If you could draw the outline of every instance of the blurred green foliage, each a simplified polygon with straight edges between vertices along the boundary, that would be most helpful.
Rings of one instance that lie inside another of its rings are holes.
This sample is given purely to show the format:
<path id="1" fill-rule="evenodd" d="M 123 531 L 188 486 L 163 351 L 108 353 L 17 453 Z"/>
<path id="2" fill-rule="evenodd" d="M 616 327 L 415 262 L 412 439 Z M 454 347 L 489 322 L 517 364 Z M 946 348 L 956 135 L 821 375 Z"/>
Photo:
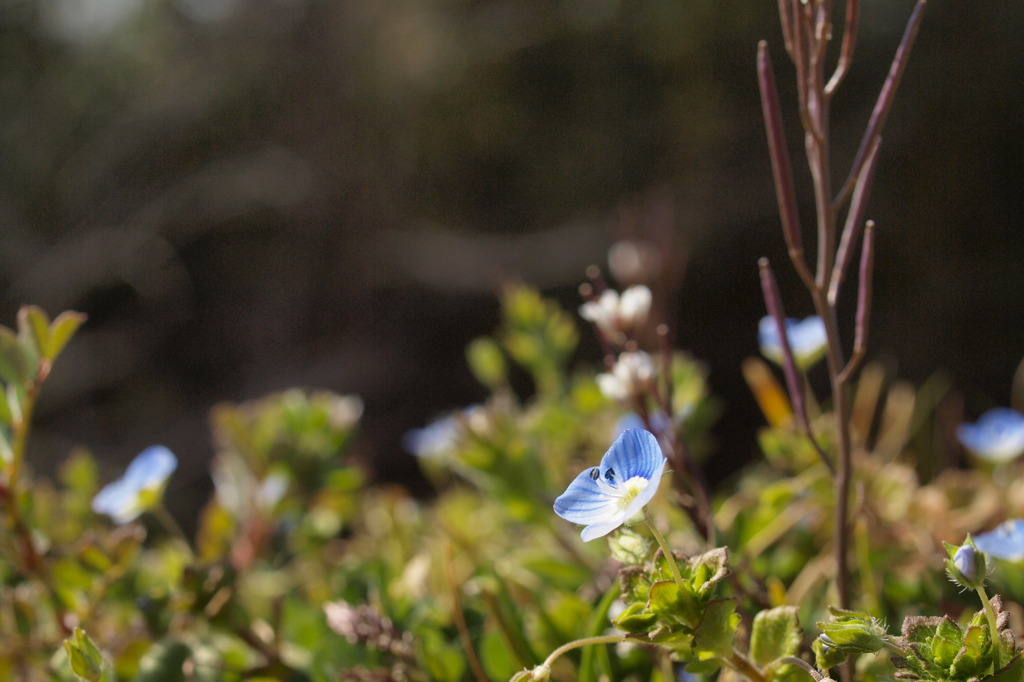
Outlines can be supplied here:
<path id="1" fill-rule="evenodd" d="M 578 331 L 566 312 L 525 285 L 510 285 L 502 297 L 503 320 L 493 336 L 473 341 L 467 354 L 472 370 L 492 392 L 487 400 L 446 417 L 441 439 L 416 441 L 420 463 L 438 490 L 433 500 L 416 500 L 398 487 L 370 485 L 351 455 L 363 407 L 359 398 L 297 388 L 243 404 L 221 404 L 210 415 L 217 454 L 211 464 L 215 493 L 202 511 L 196 538 L 186 538 L 161 509 L 123 526 L 113 526 L 89 507 L 101 484 L 95 463 L 85 449 L 71 453 L 53 483 L 5 459 L 2 507 L 7 529 L 0 547 L 0 674 L 24 680 L 426 680 L 507 679 L 524 670 L 544 670 L 545 657 L 567 642 L 595 637 L 603 642 L 551 661 L 550 674 L 557 679 L 663 680 L 674 659 L 702 676 L 720 669 L 720 680 L 757 669 L 768 679 L 792 682 L 806 675 L 792 658 L 811 651 L 809 624 L 823 617 L 831 597 L 828 559 L 831 495 L 824 466 L 800 447 L 790 419 L 764 429 L 765 456 L 718 493 L 714 506 L 719 548 L 710 550 L 676 504 L 683 493 L 666 485 L 650 506 L 659 526 L 666 527 L 682 583 L 642 526 L 626 529 L 606 541 L 583 544 L 550 507 L 572 472 L 595 462 L 629 411 L 599 391 L 593 368 L 571 365 Z M 920 482 L 910 463 L 911 423 L 892 410 L 913 410 L 913 404 L 889 401 L 863 411 L 874 416 L 857 435 L 859 508 L 854 533 L 858 592 L 869 612 L 897 621 L 941 604 L 960 638 L 989 636 L 963 598 L 945 584 L 939 538 L 956 541 L 995 518 L 1019 513 L 1013 486 L 997 485 L 985 471 L 949 471 Z M 17 332 L 5 329 L 7 366 L 3 379 L 10 405 L 3 426 L 17 444 L 18 420 L 82 317 L 67 313 L 50 322 L 39 309 L 25 308 Z M 863 626 L 883 645 L 925 657 L 897 664 L 930 680 L 939 632 L 913 626 L 900 640 L 867 617 L 845 612 L 821 624 L 833 662 L 869 650 L 846 641 Z M 668 421 L 679 437 L 699 441 L 706 427 L 707 381 L 699 365 L 677 352 L 671 357 L 677 410 Z M 884 680 L 891 670 L 865 661 L 859 680 Z M 981 638 L 973 672 L 992 665 Z M 514 389 L 508 375 L 523 371 L 533 386 Z M 1018 660 L 1010 642 L 1001 660 Z M 630 642 L 659 645 L 655 654 Z M 818 429 L 831 417 L 822 405 Z"/>

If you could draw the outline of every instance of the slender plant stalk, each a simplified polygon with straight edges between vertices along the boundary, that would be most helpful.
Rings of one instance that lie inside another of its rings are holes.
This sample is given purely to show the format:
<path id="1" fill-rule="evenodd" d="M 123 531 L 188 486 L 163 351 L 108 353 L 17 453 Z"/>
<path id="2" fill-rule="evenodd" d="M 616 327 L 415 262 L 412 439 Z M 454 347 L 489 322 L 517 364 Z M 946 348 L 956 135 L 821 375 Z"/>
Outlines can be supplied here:
<path id="1" fill-rule="evenodd" d="M 542 664 L 542 667 L 550 668 L 554 661 L 567 652 L 580 647 L 597 644 L 604 644 L 617 643 L 623 641 L 624 636 L 620 634 L 615 635 L 604 635 L 584 638 L 572 641 L 562 645 L 553 651 Z"/>
<path id="2" fill-rule="evenodd" d="M 999 645 L 999 638 L 998 621 L 992 604 L 983 585 L 977 587 L 977 592 L 983 603 L 989 628 L 993 650 L 993 670 L 998 671 L 1002 666 Z"/>
<path id="3" fill-rule="evenodd" d="M 455 573 L 452 545 L 449 543 L 444 546 L 444 573 L 452 600 L 453 617 L 459 634 L 460 640 L 466 653 L 470 668 L 477 682 L 488 682 L 488 677 L 474 648 L 463 610 L 460 589 Z"/>
<path id="4" fill-rule="evenodd" d="M 777 0 L 785 47 L 795 68 L 800 120 L 803 128 L 806 159 L 811 174 L 817 232 L 817 260 L 813 277 L 803 251 L 793 175 L 785 142 L 784 128 L 768 49 L 763 40 L 758 46 L 757 71 L 777 199 L 784 236 L 792 263 L 810 293 L 816 313 L 824 322 L 827 340 L 827 365 L 837 432 L 837 450 L 834 464 L 824 452 L 818 453 L 833 474 L 835 505 L 834 551 L 835 555 L 835 582 L 840 608 L 850 608 L 850 490 L 853 472 L 849 385 L 866 351 L 868 320 L 870 314 L 874 224 L 864 220 L 883 129 L 920 24 L 925 0 L 917 1 L 846 179 L 837 192 L 833 190 L 830 126 L 830 107 L 833 96 L 849 71 L 854 52 L 859 15 L 859 0 L 847 0 L 842 40 L 835 69 L 826 81 L 827 48 L 832 36 L 833 0 Z M 802 428 L 816 446 L 803 403 L 802 388 L 784 330 L 781 301 L 767 259 L 760 263 L 766 305 L 778 324 L 788 390 Z M 844 359 L 837 312 L 840 289 L 862 233 L 854 348 L 850 359 Z M 846 208 L 846 219 L 840 236 L 837 229 L 842 209 Z"/>
<path id="5" fill-rule="evenodd" d="M 31 531 L 24 517 L 21 504 L 21 471 L 26 452 L 32 417 L 39 392 L 39 381 L 33 380 L 26 388 L 21 411 L 12 424 L 13 437 L 11 462 L 8 471 L 7 488 L 4 495 L 9 519 L 21 549 L 23 563 L 27 572 L 39 580 L 48 594 L 61 635 L 65 637 L 70 636 L 71 630 L 67 616 L 67 608 L 54 583 L 48 567 L 37 547 Z"/>
<path id="6" fill-rule="evenodd" d="M 663 536 L 657 528 L 653 521 L 645 514 L 644 519 L 660 547 L 668 563 L 674 578 L 680 590 L 684 590 L 684 582 L 674 556 Z"/>

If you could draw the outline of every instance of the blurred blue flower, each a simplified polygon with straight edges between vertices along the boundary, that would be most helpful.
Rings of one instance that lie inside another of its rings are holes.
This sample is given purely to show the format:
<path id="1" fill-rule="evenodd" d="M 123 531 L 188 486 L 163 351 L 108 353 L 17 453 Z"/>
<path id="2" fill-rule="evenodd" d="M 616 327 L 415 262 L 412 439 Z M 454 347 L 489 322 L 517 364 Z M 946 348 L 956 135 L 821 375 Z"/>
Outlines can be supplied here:
<path id="1" fill-rule="evenodd" d="M 454 449 L 458 441 L 461 429 L 460 421 L 453 415 L 437 420 L 422 428 L 411 429 L 402 437 L 403 447 L 411 454 L 418 457 L 433 458 L 441 457 Z"/>
<path id="2" fill-rule="evenodd" d="M 1017 561 L 1024 560 L 1024 519 L 1014 519 L 1005 522 L 990 532 L 973 536 L 974 545 L 981 551 L 990 556 L 1010 561 Z"/>
<path id="3" fill-rule="evenodd" d="M 132 521 L 144 512 L 154 507 L 159 503 L 167 480 L 177 467 L 177 459 L 169 449 L 163 446 L 151 446 L 138 455 L 128 466 L 122 478 L 107 485 L 93 498 L 92 508 L 95 512 L 109 515 L 117 524 L 124 524 Z"/>
<path id="4" fill-rule="evenodd" d="M 641 429 L 631 429 L 622 433 L 603 457 L 599 465 L 582 471 L 554 503 L 554 512 L 568 521 L 586 526 L 581 533 L 582 540 L 587 541 L 606 535 L 639 513 L 650 501 L 656 492 L 667 461 L 655 436 L 649 432 Z"/>
<path id="5" fill-rule="evenodd" d="M 807 370 L 823 357 L 827 348 L 827 339 L 825 327 L 821 317 L 812 316 L 802 320 L 786 318 L 785 323 L 786 332 L 796 365 L 803 370 Z M 765 316 L 760 321 L 758 331 L 758 339 L 763 355 L 780 365 L 783 363 L 782 353 L 777 323 L 773 317 Z"/>
<path id="6" fill-rule="evenodd" d="M 1024 453 L 1024 415 L 1010 408 L 996 408 L 985 413 L 973 424 L 961 424 L 957 429 L 957 436 L 962 444 L 981 458 L 991 462 L 1004 462 L 1012 460 Z"/>

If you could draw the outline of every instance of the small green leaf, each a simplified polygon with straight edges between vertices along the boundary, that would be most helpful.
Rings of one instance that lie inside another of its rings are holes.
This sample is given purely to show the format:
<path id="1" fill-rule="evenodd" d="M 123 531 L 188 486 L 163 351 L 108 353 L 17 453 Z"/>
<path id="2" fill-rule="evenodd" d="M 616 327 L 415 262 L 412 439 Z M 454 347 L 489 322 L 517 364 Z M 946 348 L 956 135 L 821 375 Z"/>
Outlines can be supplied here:
<path id="1" fill-rule="evenodd" d="M 500 633 L 496 631 L 488 631 L 482 635 L 479 645 L 479 649 L 481 662 L 487 674 L 490 679 L 507 679 L 514 674 L 518 668 L 518 664 Z"/>
<path id="2" fill-rule="evenodd" d="M 758 612 L 753 623 L 750 644 L 750 653 L 755 663 L 763 667 L 779 658 L 796 655 L 802 638 L 797 615 L 797 606 L 781 606 L 769 610 Z"/>
<path id="3" fill-rule="evenodd" d="M 650 610 L 656 614 L 664 623 L 675 624 L 685 624 L 692 628 L 699 623 L 701 616 L 701 609 L 694 596 L 688 589 L 681 590 L 678 584 L 672 580 L 663 580 L 655 583 L 651 586 L 648 604 Z"/>
<path id="4" fill-rule="evenodd" d="M 718 547 L 698 556 L 692 557 L 689 561 L 693 571 L 691 580 L 691 584 L 698 595 L 702 597 L 709 597 L 716 586 L 729 575 L 728 560 L 728 549 L 724 547 Z"/>
<path id="5" fill-rule="evenodd" d="M 963 645 L 956 655 L 949 669 L 951 677 L 958 679 L 966 679 L 979 676 L 988 669 L 991 662 L 991 640 L 987 626 L 981 625 L 973 625 L 968 627 L 963 637 Z"/>
<path id="6" fill-rule="evenodd" d="M 941 667 L 948 668 L 952 663 L 960 649 L 964 634 L 960 627 L 947 617 L 939 624 L 931 643 L 932 655 L 932 660 Z"/>
<path id="7" fill-rule="evenodd" d="M 42 350 L 44 357 L 52 362 L 57 358 L 68 342 L 77 331 L 87 318 L 85 314 L 72 311 L 65 311 L 57 316 L 49 327 L 49 337 L 45 346 Z"/>
<path id="8" fill-rule="evenodd" d="M 652 611 L 648 610 L 644 604 L 635 602 L 627 607 L 613 622 L 616 627 L 628 633 L 648 632 L 658 621 L 658 615 Z"/>
<path id="9" fill-rule="evenodd" d="M 738 625 L 739 619 L 735 611 L 735 598 L 730 598 L 711 601 L 707 606 L 699 625 L 695 630 L 694 639 L 694 649 L 700 656 L 708 654 L 718 657 L 725 657 L 731 654 L 735 632 Z"/>
<path id="10" fill-rule="evenodd" d="M 89 636 L 80 628 L 75 628 L 73 635 L 64 641 L 64 646 L 73 672 L 82 679 L 88 682 L 100 682 L 103 675 L 104 661 L 101 653 Z"/>
<path id="11" fill-rule="evenodd" d="M 493 390 L 507 384 L 507 369 L 504 356 L 499 346 L 492 338 L 482 337 L 471 342 L 467 349 L 467 361 L 472 372 L 478 381 L 485 386 Z"/>
<path id="12" fill-rule="evenodd" d="M 39 354 L 45 355 L 45 349 L 49 341 L 50 320 L 46 314 L 41 308 L 31 305 L 25 305 L 20 308 L 17 318 L 19 331 L 18 337 L 23 343 L 31 341 Z"/>
<path id="13" fill-rule="evenodd" d="M 9 329 L 5 327 L 0 327 L 0 379 L 8 383 L 21 386 L 30 378 L 32 365 L 17 336 Z"/>

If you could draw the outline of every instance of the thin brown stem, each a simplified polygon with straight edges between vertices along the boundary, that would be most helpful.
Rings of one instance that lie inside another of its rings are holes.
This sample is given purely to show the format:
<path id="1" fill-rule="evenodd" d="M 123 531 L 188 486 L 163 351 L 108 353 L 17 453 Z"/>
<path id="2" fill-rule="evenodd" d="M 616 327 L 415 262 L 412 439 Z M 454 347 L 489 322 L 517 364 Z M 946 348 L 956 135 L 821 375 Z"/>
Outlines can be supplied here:
<path id="1" fill-rule="evenodd" d="M 831 98 L 846 76 L 852 63 L 859 20 L 859 0 L 847 0 L 843 35 L 838 62 L 835 70 L 824 90 L 825 96 Z"/>
<path id="2" fill-rule="evenodd" d="M 840 204 L 853 189 L 875 138 L 880 134 L 885 123 L 903 74 L 919 28 L 922 20 L 926 0 L 918 0 L 909 19 L 902 38 L 876 103 L 848 176 L 837 196 L 836 203 Z"/>
<path id="3" fill-rule="evenodd" d="M 836 472 L 832 461 L 816 441 L 807 414 L 802 375 L 798 372 L 785 327 L 785 315 L 781 299 L 769 261 L 762 257 L 759 261 L 762 290 L 768 312 L 776 324 L 782 358 L 783 371 L 791 401 L 800 426 L 822 461 L 834 477 Z"/>
<path id="4" fill-rule="evenodd" d="M 858 368 L 866 352 L 867 338 L 869 325 L 872 293 L 872 280 L 874 257 L 874 221 L 868 221 L 866 226 L 861 256 L 859 275 L 858 302 L 855 321 L 855 335 L 853 351 L 839 378 L 843 384 L 847 384 L 851 376 Z"/>
<path id="5" fill-rule="evenodd" d="M 762 41 L 758 44 L 757 69 L 760 93 L 778 206 L 784 235 L 791 260 L 799 274 L 807 286 L 812 286 L 813 280 L 805 259 L 791 163 L 787 147 L 773 68 L 766 42 Z"/>
<path id="6" fill-rule="evenodd" d="M 837 256 L 828 290 L 828 304 L 836 306 L 838 298 L 840 285 L 845 278 L 855 245 L 864 222 L 864 218 L 877 163 L 877 150 L 882 140 L 878 136 L 872 147 L 866 162 L 856 184 L 841 239 Z"/>
<path id="7" fill-rule="evenodd" d="M 849 419 L 849 402 L 846 383 L 841 371 L 844 365 L 835 307 L 829 305 L 824 295 L 819 292 L 812 292 L 816 309 L 826 325 L 827 349 L 826 357 L 833 401 L 833 408 L 838 435 L 837 470 L 834 482 L 835 495 L 834 556 L 836 572 L 836 584 L 840 608 L 850 608 L 849 581 L 849 549 L 850 541 L 849 502 L 852 477 L 852 449 Z"/>

